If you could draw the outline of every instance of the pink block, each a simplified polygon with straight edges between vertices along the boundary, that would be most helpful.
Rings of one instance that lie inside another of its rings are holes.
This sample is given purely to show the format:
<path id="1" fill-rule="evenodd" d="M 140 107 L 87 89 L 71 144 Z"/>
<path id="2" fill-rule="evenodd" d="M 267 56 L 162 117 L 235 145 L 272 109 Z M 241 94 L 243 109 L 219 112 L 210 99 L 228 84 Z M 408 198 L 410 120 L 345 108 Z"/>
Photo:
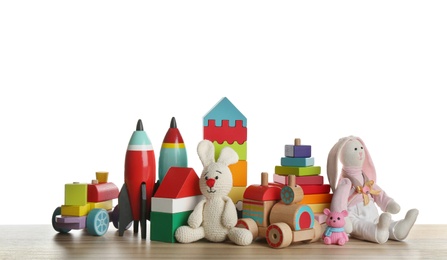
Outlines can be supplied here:
<path id="1" fill-rule="evenodd" d="M 318 176 L 296 176 L 296 184 L 299 185 L 322 185 L 324 182 L 324 177 L 320 175 L 316 175 Z M 286 185 L 288 184 L 288 176 L 282 175 L 274 174 L 273 178 L 274 182 Z"/>

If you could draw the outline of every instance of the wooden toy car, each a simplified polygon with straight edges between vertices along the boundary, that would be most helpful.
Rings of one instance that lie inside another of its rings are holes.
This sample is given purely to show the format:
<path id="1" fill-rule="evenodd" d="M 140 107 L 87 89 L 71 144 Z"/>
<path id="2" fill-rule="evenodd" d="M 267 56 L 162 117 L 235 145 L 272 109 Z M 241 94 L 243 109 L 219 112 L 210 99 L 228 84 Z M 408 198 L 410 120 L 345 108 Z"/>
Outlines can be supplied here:
<path id="1" fill-rule="evenodd" d="M 55 209 L 52 216 L 52 227 L 58 232 L 63 233 L 67 233 L 74 229 L 86 229 L 90 235 L 101 236 L 107 232 L 110 222 L 113 221 L 114 226 L 118 229 L 118 207 L 113 208 L 113 199 L 117 199 L 119 194 L 118 186 L 110 182 L 107 182 L 108 172 L 96 172 L 97 179 L 93 180 L 91 184 L 81 183 L 76 182 L 65 185 L 65 204 Z"/>
<path id="2" fill-rule="evenodd" d="M 268 173 L 262 173 L 261 185 L 252 185 L 247 188 L 244 194 L 243 207 L 243 218 L 239 219 L 237 226 L 249 229 L 252 233 L 254 238 L 260 237 L 266 239 L 268 244 L 273 248 L 281 248 L 289 246 L 293 242 L 314 242 L 320 239 L 322 234 L 322 226 L 315 220 L 314 213 L 308 205 L 299 203 L 303 198 L 304 194 L 302 189 L 299 185 L 295 185 L 295 176 L 291 175 L 287 186 L 275 183 L 268 183 Z"/>

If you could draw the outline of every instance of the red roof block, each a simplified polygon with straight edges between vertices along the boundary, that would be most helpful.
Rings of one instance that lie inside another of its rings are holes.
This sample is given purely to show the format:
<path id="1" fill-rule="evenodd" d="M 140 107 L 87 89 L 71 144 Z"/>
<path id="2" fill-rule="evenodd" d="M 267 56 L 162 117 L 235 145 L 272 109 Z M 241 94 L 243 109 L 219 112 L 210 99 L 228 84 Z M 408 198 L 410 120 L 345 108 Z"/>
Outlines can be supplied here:
<path id="1" fill-rule="evenodd" d="M 163 198 L 181 198 L 193 196 L 202 195 L 199 186 L 199 178 L 193 168 L 181 167 L 171 167 L 166 174 L 156 192 L 154 197 Z"/>

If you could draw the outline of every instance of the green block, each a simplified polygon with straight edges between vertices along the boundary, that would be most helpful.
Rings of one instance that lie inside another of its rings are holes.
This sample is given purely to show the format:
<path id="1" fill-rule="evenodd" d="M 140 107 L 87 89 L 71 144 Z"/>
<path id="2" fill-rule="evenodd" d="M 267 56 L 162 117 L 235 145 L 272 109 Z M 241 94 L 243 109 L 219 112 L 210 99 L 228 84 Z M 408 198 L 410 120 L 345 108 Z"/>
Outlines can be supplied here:
<path id="1" fill-rule="evenodd" d="M 65 184 L 65 205 L 76 206 L 83 206 L 87 204 L 87 192 L 88 186 L 87 184 L 73 183 L 71 184 Z"/>
<path id="2" fill-rule="evenodd" d="M 275 166 L 275 173 L 281 175 L 286 175 L 305 176 L 310 176 L 319 175 L 321 172 L 321 167 L 319 166 L 298 167 L 284 166 Z"/>
<path id="3" fill-rule="evenodd" d="M 247 141 L 242 144 L 237 144 L 239 143 L 235 142 L 232 144 L 228 144 L 228 142 L 226 141 L 221 144 L 220 144 L 216 141 L 214 141 L 213 144 L 215 148 L 215 160 L 217 160 L 220 154 L 221 150 L 225 147 L 230 147 L 238 154 L 239 158 L 239 160 L 247 160 Z"/>
<path id="4" fill-rule="evenodd" d="M 164 242 L 173 243 L 177 242 L 175 238 L 175 232 L 180 226 L 187 225 L 187 221 L 192 211 L 184 211 L 186 212 L 173 213 L 155 212 L 151 212 L 150 227 L 150 236 L 151 240 Z"/>

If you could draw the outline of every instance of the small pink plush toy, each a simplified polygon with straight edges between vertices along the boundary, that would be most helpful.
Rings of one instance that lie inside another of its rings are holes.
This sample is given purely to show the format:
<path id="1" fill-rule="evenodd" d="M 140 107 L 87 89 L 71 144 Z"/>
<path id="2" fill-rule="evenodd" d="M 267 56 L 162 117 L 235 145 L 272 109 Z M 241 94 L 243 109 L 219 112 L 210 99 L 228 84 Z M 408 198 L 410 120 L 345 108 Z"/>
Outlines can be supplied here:
<path id="1" fill-rule="evenodd" d="M 323 239 L 324 243 L 328 245 L 333 244 L 344 245 L 349 239 L 347 235 L 344 230 L 345 221 L 345 217 L 348 217 L 348 213 L 345 209 L 341 212 L 331 212 L 328 208 L 324 209 L 324 214 L 328 216 L 326 220 L 327 227 L 323 235 Z"/>

